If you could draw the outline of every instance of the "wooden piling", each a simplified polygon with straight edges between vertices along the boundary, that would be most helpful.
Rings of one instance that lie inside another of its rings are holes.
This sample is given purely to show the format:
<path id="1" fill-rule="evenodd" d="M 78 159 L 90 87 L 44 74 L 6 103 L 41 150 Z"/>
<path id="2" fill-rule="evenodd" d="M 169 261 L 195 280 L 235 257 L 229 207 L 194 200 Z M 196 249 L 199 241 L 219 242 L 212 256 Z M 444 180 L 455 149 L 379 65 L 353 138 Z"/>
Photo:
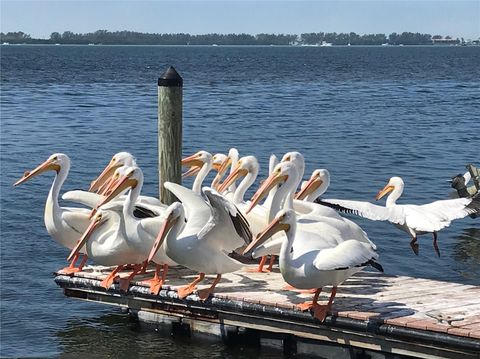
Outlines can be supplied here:
<path id="1" fill-rule="evenodd" d="M 158 143 L 159 175 L 159 195 L 162 202 L 168 205 L 172 204 L 176 199 L 174 195 L 164 188 L 163 184 L 167 181 L 181 184 L 181 168 L 182 146 L 182 115 L 183 93 L 183 79 L 171 65 L 158 79 Z"/>

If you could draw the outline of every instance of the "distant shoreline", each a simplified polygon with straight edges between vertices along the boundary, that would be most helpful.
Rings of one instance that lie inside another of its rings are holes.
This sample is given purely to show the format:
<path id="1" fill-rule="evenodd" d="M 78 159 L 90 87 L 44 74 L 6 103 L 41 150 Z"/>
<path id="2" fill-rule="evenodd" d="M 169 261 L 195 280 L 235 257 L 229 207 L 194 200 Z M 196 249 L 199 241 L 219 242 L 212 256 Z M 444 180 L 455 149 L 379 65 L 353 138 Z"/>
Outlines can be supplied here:
<path id="1" fill-rule="evenodd" d="M 460 38 L 455 39 L 449 36 L 436 35 L 408 32 L 385 34 L 357 34 L 353 32 L 347 33 L 327 33 L 323 32 L 295 34 L 272 34 L 262 33 L 254 35 L 242 33 L 238 34 L 220 34 L 216 33 L 196 35 L 181 33 L 144 33 L 129 31 L 118 31 L 112 32 L 105 30 L 98 30 L 91 33 L 80 34 L 69 31 L 52 33 L 49 39 L 39 39 L 33 38 L 28 34 L 21 31 L 4 33 L 0 33 L 0 43 L 4 45 L 14 44 L 45 45 L 117 45 L 190 46 L 289 46 L 312 47 L 349 46 L 401 46 L 422 45 L 426 46 L 437 45 L 480 45 L 480 39 L 471 40 Z"/>
<path id="2" fill-rule="evenodd" d="M 210 45 L 197 45 L 169 44 L 168 45 L 162 44 L 155 45 L 147 44 L 55 44 L 47 43 L 43 44 L 33 43 L 0 43 L 1 47 L 8 46 L 26 46 L 37 47 L 44 46 L 53 47 L 57 46 L 68 47 L 140 47 L 200 47 L 204 48 L 207 47 L 227 47 L 248 48 L 252 47 L 263 48 L 273 47 L 284 48 L 286 47 L 291 48 L 321 48 L 325 47 L 344 48 L 363 48 L 367 47 L 374 48 L 398 48 L 405 47 L 409 48 L 414 47 L 422 47 L 429 48 L 436 47 L 440 48 L 461 47 L 480 47 L 480 44 L 468 44 L 464 45 L 458 44 L 453 44 L 445 45 L 447 44 L 415 45 L 402 45 L 404 44 L 396 45 L 333 45 L 329 46 L 313 45 L 304 46 L 300 45 L 258 45 L 254 44 L 250 45 L 218 45 L 214 44 Z"/>

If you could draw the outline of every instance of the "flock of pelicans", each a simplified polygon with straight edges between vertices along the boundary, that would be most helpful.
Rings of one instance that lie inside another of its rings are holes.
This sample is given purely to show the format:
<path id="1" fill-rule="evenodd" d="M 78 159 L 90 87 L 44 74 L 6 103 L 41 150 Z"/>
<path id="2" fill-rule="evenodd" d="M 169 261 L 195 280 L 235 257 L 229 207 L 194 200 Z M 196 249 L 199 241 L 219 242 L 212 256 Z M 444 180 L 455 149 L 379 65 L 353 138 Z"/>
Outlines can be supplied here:
<path id="1" fill-rule="evenodd" d="M 145 273 L 147 265 L 152 262 L 156 265 L 155 276 L 149 281 L 151 293 L 157 294 L 166 279 L 168 267 L 182 265 L 200 274 L 194 281 L 178 289 L 178 298 L 184 298 L 194 292 L 206 274 L 217 274 L 210 288 L 196 291 L 200 299 L 205 300 L 211 295 L 222 274 L 238 271 L 245 265 L 237 260 L 242 255 L 261 259 L 257 272 L 272 270 L 277 255 L 280 272 L 290 289 L 314 293 L 313 301 L 299 304 L 301 310 L 312 310 L 314 316 L 322 322 L 332 304 L 338 285 L 367 265 L 382 271 L 375 245 L 356 223 L 339 215 L 337 211 L 351 212 L 373 220 L 387 220 L 410 235 L 412 249 L 418 254 L 417 234 L 432 233 L 434 247 L 438 255 L 437 232 L 455 220 L 480 211 L 480 196 L 443 200 L 423 205 L 396 205 L 405 185 L 400 177 L 392 177 L 384 188 L 376 195 L 377 200 L 388 194 L 385 207 L 364 202 L 318 198 L 328 189 L 330 181 L 329 171 L 322 169 L 315 170 L 308 181 L 302 182 L 305 166 L 304 156 L 298 152 L 287 152 L 279 162 L 275 155 L 270 156 L 269 177 L 263 181 L 251 200 L 243 199 L 247 189 L 254 184 L 260 165 L 254 156 L 239 157 L 238 151 L 232 148 L 227 155 L 201 151 L 182 160 L 182 165 L 189 168 L 183 176 L 196 176 L 191 189 L 169 182 L 164 184 L 180 201 L 167 206 L 155 198 L 140 195 L 143 183 L 143 174 L 132 155 L 125 152 L 117 153 L 96 180 L 92 182 L 89 191 L 71 191 L 63 194 L 62 198 L 90 208 L 61 207 L 58 202 L 59 193 L 70 169 L 70 158 L 62 153 L 54 154 L 33 170 L 25 173 L 15 186 L 49 170 L 55 171 L 56 175 L 46 202 L 44 220 L 48 233 L 61 245 L 71 250 L 69 257 L 70 265 L 60 272 L 67 274 L 82 270 L 88 257 L 97 264 L 116 267 L 101 284 L 108 289 L 116 279 L 119 271 L 128 267 L 132 270 L 128 277 L 120 279 L 120 288 L 127 291 L 131 280 L 139 273 Z M 334 286 L 327 305 L 317 304 L 323 286 Z M 209 188 L 201 185 L 211 170 L 218 172 Z M 79 267 L 75 266 L 80 254 L 84 254 Z M 265 268 L 268 255 L 270 264 Z"/>

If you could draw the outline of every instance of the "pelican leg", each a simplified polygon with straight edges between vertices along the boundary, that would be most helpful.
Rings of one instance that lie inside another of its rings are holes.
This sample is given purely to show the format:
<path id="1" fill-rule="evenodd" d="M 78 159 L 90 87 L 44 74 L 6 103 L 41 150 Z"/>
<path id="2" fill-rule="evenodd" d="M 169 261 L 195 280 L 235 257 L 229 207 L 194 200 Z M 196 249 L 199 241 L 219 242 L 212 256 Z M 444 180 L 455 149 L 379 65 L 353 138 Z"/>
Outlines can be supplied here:
<path id="1" fill-rule="evenodd" d="M 142 266 L 141 264 L 136 264 L 138 265 L 135 265 L 131 273 L 126 277 L 119 280 L 119 284 L 120 290 L 127 292 L 128 291 L 131 280 L 139 273 L 140 273 Z"/>
<path id="2" fill-rule="evenodd" d="M 117 276 L 118 272 L 119 272 L 123 269 L 124 265 L 119 265 L 121 266 L 117 266 L 108 276 L 108 277 L 103 280 L 100 284 L 100 285 L 106 289 L 108 289 L 113 283 Z"/>
<path id="3" fill-rule="evenodd" d="M 210 287 L 207 289 L 198 290 L 197 292 L 200 299 L 203 301 L 207 300 L 213 292 L 216 285 L 220 282 L 221 278 L 221 274 L 217 274 L 217 276 Z"/>
<path id="4" fill-rule="evenodd" d="M 204 278 L 205 277 L 205 273 L 200 273 L 199 275 L 194 281 L 187 285 L 179 288 L 178 287 L 177 292 L 179 299 L 182 299 L 186 297 L 192 293 L 196 290 L 196 285 L 201 282 Z"/>
<path id="5" fill-rule="evenodd" d="M 313 301 L 308 301 L 297 305 L 297 308 L 302 311 L 305 311 L 310 309 L 316 305 L 317 305 L 318 298 L 322 290 L 322 288 L 319 288 L 315 290 L 315 295 L 314 293 Z"/>
<path id="6" fill-rule="evenodd" d="M 148 261 L 146 260 L 142 262 L 142 267 L 140 273 L 141 274 L 145 274 L 147 270 L 148 266 Z"/>
<path id="7" fill-rule="evenodd" d="M 323 322 L 327 316 L 328 312 L 331 308 L 337 291 L 337 287 L 335 285 L 332 289 L 330 297 L 328 302 L 327 305 L 322 306 L 315 302 L 315 299 L 314 301 L 313 312 L 313 316 L 321 322 Z"/>
<path id="8" fill-rule="evenodd" d="M 276 256 L 275 255 L 271 255 L 269 263 L 269 265 L 266 270 L 266 271 L 271 272 L 273 268 L 273 265 L 275 261 Z"/>
<path id="9" fill-rule="evenodd" d="M 248 269 L 247 272 L 259 272 L 257 273 L 265 272 L 265 270 L 263 268 L 267 260 L 267 256 L 262 256 L 259 264 L 258 268 L 254 269 Z"/>
<path id="10" fill-rule="evenodd" d="M 162 286 L 165 282 L 167 273 L 168 273 L 168 266 L 167 264 L 161 265 L 156 264 L 156 268 L 154 278 L 147 281 L 142 282 L 145 283 L 149 283 L 150 285 L 150 293 L 155 295 L 159 295 L 158 294 Z M 161 269 L 163 269 L 161 279 L 159 274 Z"/>
<path id="11" fill-rule="evenodd" d="M 416 256 L 417 255 L 419 254 L 419 246 L 417 242 L 417 238 L 415 235 L 410 242 L 410 245 L 412 249 Z"/>
<path id="12" fill-rule="evenodd" d="M 433 245 L 436 253 L 438 257 L 440 257 L 440 253 L 437 241 L 437 232 L 433 232 Z"/>
<path id="13" fill-rule="evenodd" d="M 88 259 L 88 255 L 87 254 L 83 254 L 82 260 L 81 261 L 78 267 L 78 270 L 81 271 L 83 270 L 83 268 L 85 265 Z"/>

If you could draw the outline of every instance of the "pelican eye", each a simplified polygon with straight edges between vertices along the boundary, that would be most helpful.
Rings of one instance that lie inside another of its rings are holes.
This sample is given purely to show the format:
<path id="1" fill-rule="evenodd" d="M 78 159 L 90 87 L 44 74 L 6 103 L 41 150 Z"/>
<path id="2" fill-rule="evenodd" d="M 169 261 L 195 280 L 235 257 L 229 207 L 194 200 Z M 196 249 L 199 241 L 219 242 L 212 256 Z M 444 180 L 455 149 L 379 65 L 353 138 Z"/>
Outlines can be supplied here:
<path id="1" fill-rule="evenodd" d="M 54 156 L 51 160 L 52 161 L 57 161 L 58 160 L 58 156 Z"/>
<path id="2" fill-rule="evenodd" d="M 97 222 L 101 220 L 102 218 L 102 214 L 99 214 L 96 219 Z"/>

